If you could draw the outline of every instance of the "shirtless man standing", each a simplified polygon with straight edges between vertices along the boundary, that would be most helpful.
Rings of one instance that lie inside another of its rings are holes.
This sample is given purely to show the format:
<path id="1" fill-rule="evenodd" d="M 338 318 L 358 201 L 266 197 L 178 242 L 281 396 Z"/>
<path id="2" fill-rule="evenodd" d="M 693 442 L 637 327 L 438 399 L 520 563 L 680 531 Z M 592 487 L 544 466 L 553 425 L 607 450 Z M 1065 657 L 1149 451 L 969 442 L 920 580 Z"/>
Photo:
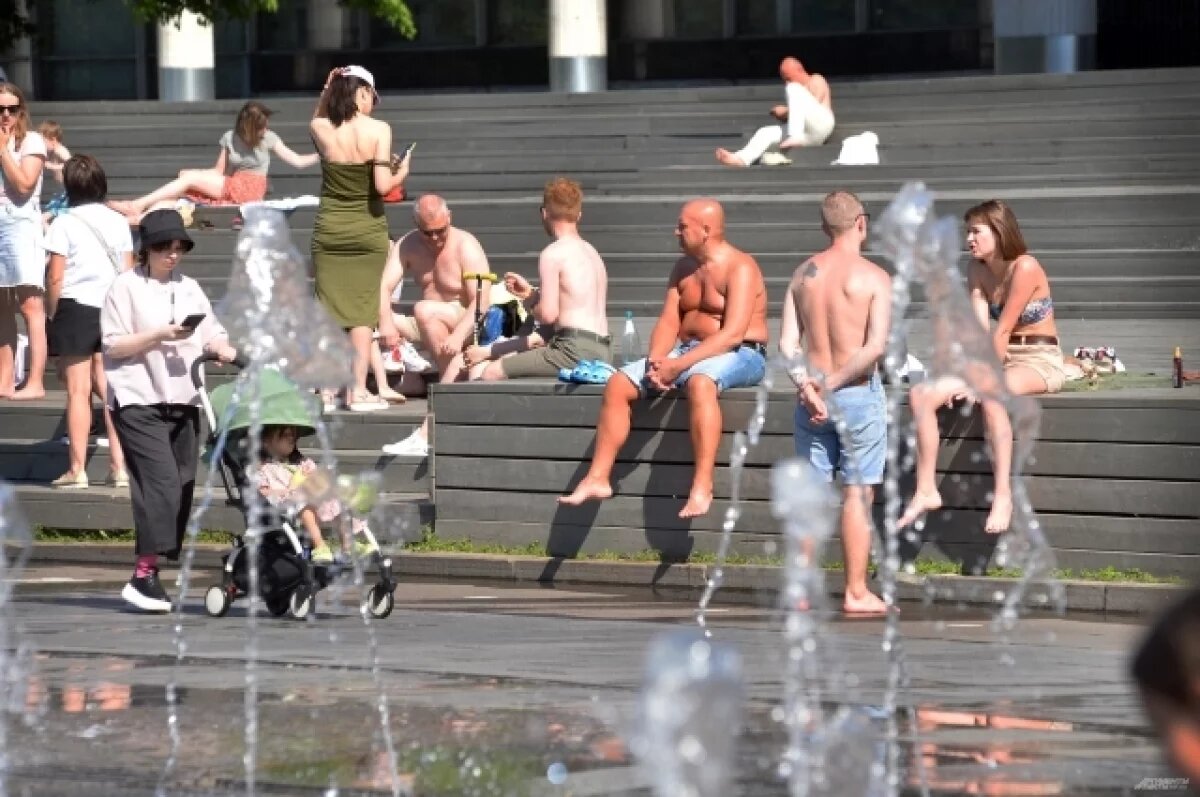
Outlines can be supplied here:
<path id="1" fill-rule="evenodd" d="M 397 345 L 400 339 L 423 344 L 433 355 L 443 379 L 473 330 L 476 301 L 485 307 L 489 305 L 490 283 L 484 281 L 481 296 L 476 296 L 475 280 L 464 280 L 465 273 L 489 273 L 489 265 L 484 250 L 473 234 L 452 226 L 450 211 L 444 199 L 437 195 L 425 194 L 414 204 L 415 228 L 392 245 L 382 277 L 379 334 L 384 349 Z M 390 299 L 405 274 L 410 273 L 421 290 L 421 299 L 415 303 L 412 317 L 395 313 Z M 385 446 L 384 452 L 396 456 L 424 456 L 428 454 L 427 422 L 403 441 Z"/>
<path id="2" fill-rule="evenodd" d="M 572 493 L 558 499 L 561 504 L 578 505 L 590 500 L 602 500 L 612 496 L 611 473 L 617 454 L 631 431 L 631 404 L 647 392 L 662 392 L 675 388 L 684 389 L 689 400 L 691 433 L 696 467 L 689 496 L 678 516 L 685 519 L 706 514 L 712 502 L 715 461 L 722 425 L 718 394 L 728 388 L 756 385 L 765 376 L 768 333 L 766 319 L 767 292 L 757 261 L 725 240 L 723 207 L 713 199 L 697 199 L 684 204 L 675 233 L 684 254 L 673 267 L 663 308 L 650 339 L 649 357 L 626 366 L 608 381 L 604 394 L 591 468 Z"/>
<path id="3" fill-rule="evenodd" d="M 715 153 L 718 161 L 727 166 L 744 167 L 755 163 L 774 145 L 780 150 L 823 144 L 831 135 L 835 125 L 829 85 L 822 75 L 807 72 L 797 58 L 787 56 L 780 63 L 780 75 L 784 82 L 788 105 L 775 105 L 770 114 L 788 126 L 770 125 L 760 128 L 742 149 L 733 153 L 723 148 L 718 148 Z"/>
<path id="4" fill-rule="evenodd" d="M 886 404 L 876 365 L 885 352 L 891 309 L 891 282 L 888 273 L 861 256 L 869 216 L 855 195 L 847 191 L 835 191 L 824 198 L 821 212 L 823 229 L 833 243 L 798 267 L 790 283 L 783 311 L 780 350 L 792 362 L 803 356 L 803 362 L 789 371 L 799 391 L 794 433 L 797 456 L 808 461 L 831 482 L 835 471 L 841 471 L 843 482 L 841 526 L 846 578 L 843 608 L 846 613 L 884 613 L 888 607 L 867 588 L 866 576 L 871 540 L 870 510 L 875 485 L 882 483 L 887 445 Z M 845 426 L 846 439 L 841 439 L 828 409 L 831 401 Z"/>
<path id="5" fill-rule="evenodd" d="M 555 240 L 541 252 L 538 263 L 540 287 L 535 290 L 523 276 L 510 272 L 505 275 L 505 287 L 514 296 L 523 301 L 540 325 L 539 332 L 490 347 L 469 347 L 464 356 L 467 366 L 473 366 L 471 377 L 491 381 L 519 378 L 557 377 L 561 368 L 571 369 L 584 360 L 610 361 L 611 349 L 606 310 L 607 274 L 605 265 L 595 248 L 579 235 L 578 225 L 582 212 L 582 190 L 578 183 L 560 176 L 545 186 L 541 215 L 544 228 Z M 499 347 L 515 343 L 507 353 L 497 357 Z"/>

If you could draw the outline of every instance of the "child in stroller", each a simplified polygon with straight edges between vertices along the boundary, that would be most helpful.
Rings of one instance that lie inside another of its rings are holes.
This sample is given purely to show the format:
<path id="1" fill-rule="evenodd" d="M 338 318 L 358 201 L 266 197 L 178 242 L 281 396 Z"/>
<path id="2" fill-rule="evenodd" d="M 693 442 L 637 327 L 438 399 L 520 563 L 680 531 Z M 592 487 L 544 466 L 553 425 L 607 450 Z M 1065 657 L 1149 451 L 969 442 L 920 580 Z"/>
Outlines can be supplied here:
<path id="1" fill-rule="evenodd" d="M 334 496 L 314 503 L 313 497 L 329 492 L 329 481 L 313 461 L 298 450 L 297 441 L 303 430 L 295 425 L 271 424 L 263 427 L 259 469 L 254 479 L 262 496 L 275 507 L 295 507 L 297 516 L 312 546 L 310 560 L 315 565 L 331 564 L 334 560 L 333 552 L 321 533 L 321 525 L 338 522 L 342 551 L 346 550 L 345 520 L 349 519 L 352 533 L 357 538 L 353 547 L 353 555 L 365 558 L 379 550 L 364 521 L 356 517 L 347 518 L 340 501 Z"/>
<path id="2" fill-rule="evenodd" d="M 261 531 L 258 559 L 258 591 L 272 615 L 288 613 L 302 619 L 312 611 L 316 593 L 345 569 L 336 562 L 319 526 L 322 519 L 344 521 L 343 549 L 352 532 L 356 535 L 355 554 L 368 559 L 378 575 L 365 600 L 366 609 L 378 619 L 389 615 L 395 603 L 390 558 L 384 556 L 367 524 L 343 511 L 333 479 L 296 448 L 298 438 L 314 433 L 313 419 L 321 413 L 315 397 L 303 391 L 277 371 L 265 370 L 259 375 L 258 398 L 262 436 L 257 468 L 250 472 L 252 450 L 248 438 L 251 408 L 247 402 L 236 401 L 236 383 L 221 384 L 209 394 L 203 387 L 203 363 L 211 358 L 206 355 L 195 362 L 191 371 L 209 427 L 209 449 L 214 449 L 224 421 L 226 440 L 219 459 L 213 458 L 210 467 L 218 468 L 230 504 L 240 508 L 249 526 L 252 515 Z M 248 546 L 240 534 L 225 557 L 221 584 L 210 587 L 205 596 L 205 607 L 212 616 L 224 616 L 234 600 L 250 591 Z M 306 555 L 303 536 L 312 544 L 312 555 Z M 353 496 L 347 503 L 359 505 L 361 496 Z M 265 500 L 256 500 L 255 491 Z"/>

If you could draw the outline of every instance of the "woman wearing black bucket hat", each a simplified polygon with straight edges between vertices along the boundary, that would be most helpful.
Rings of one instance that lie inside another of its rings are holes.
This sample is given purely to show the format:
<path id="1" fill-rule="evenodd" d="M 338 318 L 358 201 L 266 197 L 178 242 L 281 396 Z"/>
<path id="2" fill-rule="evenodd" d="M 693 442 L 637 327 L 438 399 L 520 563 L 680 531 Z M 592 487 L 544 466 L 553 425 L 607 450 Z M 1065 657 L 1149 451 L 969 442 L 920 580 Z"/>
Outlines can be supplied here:
<path id="1" fill-rule="evenodd" d="M 190 378 L 189 367 L 204 352 L 213 352 L 226 362 L 237 356 L 199 283 L 178 273 L 179 261 L 195 246 L 175 210 L 155 210 L 145 215 L 139 227 L 141 245 L 137 267 L 118 276 L 109 290 L 101 316 L 102 346 L 109 389 L 108 400 L 129 473 L 135 530 L 136 571 L 122 593 L 122 598 L 143 611 L 170 611 L 171 602 L 158 578 L 157 556 L 178 557 L 190 511 L 198 456 L 199 396 Z"/>

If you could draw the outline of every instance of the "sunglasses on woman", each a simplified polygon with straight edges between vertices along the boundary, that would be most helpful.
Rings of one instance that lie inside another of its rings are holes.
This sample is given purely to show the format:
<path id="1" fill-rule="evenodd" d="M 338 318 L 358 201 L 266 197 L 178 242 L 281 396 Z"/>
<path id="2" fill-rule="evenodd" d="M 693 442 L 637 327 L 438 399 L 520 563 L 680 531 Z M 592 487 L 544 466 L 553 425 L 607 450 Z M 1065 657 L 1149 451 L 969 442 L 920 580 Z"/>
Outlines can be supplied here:
<path id="1" fill-rule="evenodd" d="M 170 253 L 183 254 L 188 251 L 187 247 L 182 243 L 171 241 L 150 244 L 149 249 L 157 253 L 169 252 Z"/>

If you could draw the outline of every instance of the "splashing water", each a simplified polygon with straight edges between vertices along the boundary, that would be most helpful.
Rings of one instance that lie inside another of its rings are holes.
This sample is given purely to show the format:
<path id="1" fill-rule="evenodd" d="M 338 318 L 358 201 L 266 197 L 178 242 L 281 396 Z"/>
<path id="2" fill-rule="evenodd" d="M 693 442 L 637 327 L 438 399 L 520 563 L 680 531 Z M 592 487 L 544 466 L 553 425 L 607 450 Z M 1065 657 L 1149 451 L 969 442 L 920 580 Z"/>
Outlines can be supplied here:
<path id="1" fill-rule="evenodd" d="M 8 739 L 9 715 L 23 713 L 32 651 L 20 644 L 20 635 L 10 606 L 18 578 L 28 562 L 32 546 L 32 533 L 30 525 L 19 507 L 12 487 L 5 482 L 0 482 L 0 797 L 8 797 L 8 775 L 12 764 Z"/>
<path id="2" fill-rule="evenodd" d="M 699 601 L 696 616 L 697 622 L 707 639 L 713 635 L 707 623 L 707 612 L 713 598 L 724 581 L 724 569 L 734 530 L 741 515 L 741 486 L 744 463 L 751 447 L 758 445 L 761 432 L 765 424 L 770 392 L 773 386 L 773 380 L 769 367 L 763 379 L 755 389 L 755 406 L 745 432 L 738 431 L 733 438 L 730 457 L 730 477 L 731 491 L 729 503 L 724 516 L 721 535 L 714 565 L 707 575 L 705 588 Z"/>
<path id="3" fill-rule="evenodd" d="M 289 231 L 281 213 L 257 207 L 247 210 L 245 230 L 238 242 L 237 257 L 220 315 L 231 320 L 227 327 L 232 341 L 242 342 L 248 364 L 239 379 L 226 413 L 231 414 L 238 405 L 248 411 L 247 469 L 257 471 L 263 420 L 259 380 L 266 369 L 278 370 L 299 386 L 322 388 L 349 384 L 352 355 L 344 332 L 334 325 L 310 294 L 304 261 L 291 243 Z M 259 547 L 264 533 L 265 499 L 257 493 L 243 496 L 249 505 L 247 514 L 248 598 L 244 712 L 244 748 L 245 794 L 252 795 L 256 790 L 258 731 L 258 674 Z M 181 747 L 176 676 L 187 650 L 181 613 L 188 587 L 196 537 L 204 514 L 210 506 L 218 467 L 210 468 L 203 498 L 189 520 L 188 543 L 180 573 L 175 628 L 176 672 L 167 688 L 170 750 L 157 793 L 164 796 Z M 321 463 L 340 497 L 352 499 L 352 512 L 372 513 L 378 529 L 389 526 L 376 501 L 379 475 L 371 473 L 358 477 L 338 476 L 329 427 L 317 417 L 314 421 L 321 444 Z M 378 643 L 365 602 L 360 604 L 368 642 L 368 660 L 377 694 L 376 706 L 390 770 L 392 794 L 399 795 L 402 789 L 380 668 Z M 227 417 L 222 420 L 213 462 L 217 462 L 226 443 Z M 361 591 L 363 583 L 362 565 L 354 558 L 354 585 Z"/>
<path id="4" fill-rule="evenodd" d="M 645 766 L 657 797 L 727 797 L 732 791 L 736 742 L 740 727 L 743 690 L 741 657 L 733 646 L 711 640 L 692 630 L 679 630 L 661 634 L 652 641 L 647 657 L 643 686 L 639 703 L 639 721 L 630 746 Z"/>
<path id="5" fill-rule="evenodd" d="M 884 368 L 891 386 L 886 395 L 889 431 L 884 486 L 884 555 L 880 572 L 882 597 L 889 607 L 896 607 L 898 574 L 901 566 L 900 542 L 902 533 L 911 546 L 919 545 L 915 530 L 901 531 L 897 522 L 903 506 L 898 477 L 912 467 L 911 453 L 902 463 L 899 456 L 901 441 L 908 452 L 915 451 L 916 440 L 913 423 L 908 423 L 901 434 L 901 399 L 905 392 L 900 388 L 907 373 L 907 317 L 915 268 L 914 255 L 918 230 L 933 213 L 933 195 L 920 183 L 911 183 L 904 186 L 882 214 L 877 237 L 882 251 L 893 263 L 891 324 L 884 361 Z M 883 699 L 887 745 L 886 771 L 889 794 L 899 789 L 900 752 L 897 713 L 899 696 L 910 685 L 899 613 L 891 610 L 885 618 L 882 647 L 887 657 L 888 669 Z M 914 706 L 907 704 L 906 712 L 913 735 L 918 733 Z M 923 793 L 927 791 L 923 760 L 918 756 L 919 778 Z"/>
<path id="6" fill-rule="evenodd" d="M 823 679 L 828 663 L 822 660 L 822 618 L 826 603 L 824 572 L 821 563 L 821 550 L 834 531 L 836 523 L 836 496 L 829 485 L 815 472 L 810 464 L 799 459 L 787 459 L 775 464 L 771 476 L 771 513 L 781 522 L 785 536 L 785 552 L 781 601 L 784 614 L 785 665 L 784 682 L 784 723 L 788 733 L 788 745 L 781 763 L 781 772 L 787 779 L 792 797 L 806 797 L 813 781 L 823 779 L 823 763 L 813 742 L 824 731 Z"/>

